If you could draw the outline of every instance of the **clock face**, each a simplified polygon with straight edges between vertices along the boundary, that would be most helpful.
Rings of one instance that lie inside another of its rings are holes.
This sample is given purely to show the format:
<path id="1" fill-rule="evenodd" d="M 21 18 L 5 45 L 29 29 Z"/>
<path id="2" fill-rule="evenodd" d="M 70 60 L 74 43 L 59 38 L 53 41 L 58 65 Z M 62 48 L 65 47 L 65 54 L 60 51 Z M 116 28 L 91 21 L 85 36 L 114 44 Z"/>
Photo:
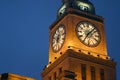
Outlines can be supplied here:
<path id="1" fill-rule="evenodd" d="M 54 52 L 56 52 L 60 50 L 64 42 L 65 38 L 65 27 L 62 25 L 60 25 L 55 31 L 52 38 L 52 48 Z"/>
<path id="2" fill-rule="evenodd" d="M 90 47 L 93 47 L 97 46 L 100 42 L 100 34 L 97 28 L 92 24 L 88 22 L 81 22 L 77 25 L 76 32 L 78 37 L 81 42 L 86 45 Z"/>

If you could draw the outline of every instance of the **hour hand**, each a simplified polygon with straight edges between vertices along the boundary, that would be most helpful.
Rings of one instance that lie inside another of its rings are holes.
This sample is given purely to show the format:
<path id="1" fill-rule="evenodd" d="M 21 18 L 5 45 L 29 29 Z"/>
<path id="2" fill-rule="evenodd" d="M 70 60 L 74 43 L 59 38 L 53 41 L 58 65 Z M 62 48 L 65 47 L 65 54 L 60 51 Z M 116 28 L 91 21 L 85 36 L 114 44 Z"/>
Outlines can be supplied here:
<path id="1" fill-rule="evenodd" d="M 95 29 L 96 28 L 93 29 L 89 32 L 86 34 L 86 36 L 83 41 L 85 41 L 85 40 Z"/>

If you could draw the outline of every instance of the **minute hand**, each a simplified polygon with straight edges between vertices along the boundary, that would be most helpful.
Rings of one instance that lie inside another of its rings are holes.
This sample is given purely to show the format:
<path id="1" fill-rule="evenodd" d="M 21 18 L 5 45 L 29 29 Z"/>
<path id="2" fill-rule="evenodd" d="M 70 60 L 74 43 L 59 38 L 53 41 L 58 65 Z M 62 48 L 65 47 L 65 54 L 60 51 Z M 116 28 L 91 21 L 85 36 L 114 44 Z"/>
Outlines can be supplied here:
<path id="1" fill-rule="evenodd" d="M 85 40 L 88 36 L 90 34 L 94 31 L 95 28 L 93 29 L 88 33 L 87 34 L 83 41 L 85 41 Z"/>

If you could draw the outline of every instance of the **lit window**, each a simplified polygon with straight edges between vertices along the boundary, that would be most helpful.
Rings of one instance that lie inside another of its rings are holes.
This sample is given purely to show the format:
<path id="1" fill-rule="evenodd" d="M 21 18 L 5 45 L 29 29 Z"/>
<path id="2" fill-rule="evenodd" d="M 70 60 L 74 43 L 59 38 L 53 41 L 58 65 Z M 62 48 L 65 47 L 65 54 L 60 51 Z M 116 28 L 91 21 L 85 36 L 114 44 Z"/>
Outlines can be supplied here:
<path id="1" fill-rule="evenodd" d="M 87 11 L 88 11 L 88 7 L 86 6 L 81 5 L 79 6 L 80 10 Z"/>
<path id="2" fill-rule="evenodd" d="M 63 8 L 60 12 L 60 15 L 64 14 L 66 9 L 67 8 Z"/>

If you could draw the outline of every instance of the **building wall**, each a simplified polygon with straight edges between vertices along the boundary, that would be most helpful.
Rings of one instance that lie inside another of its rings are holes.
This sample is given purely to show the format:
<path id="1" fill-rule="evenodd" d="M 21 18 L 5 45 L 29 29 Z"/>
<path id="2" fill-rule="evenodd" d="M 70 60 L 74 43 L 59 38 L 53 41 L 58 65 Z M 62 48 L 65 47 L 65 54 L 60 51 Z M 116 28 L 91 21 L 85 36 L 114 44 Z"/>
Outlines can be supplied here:
<path id="1" fill-rule="evenodd" d="M 7 73 L 3 73 L 5 74 L 1 74 L 1 80 L 37 80 L 34 78 L 32 78 L 19 75 L 15 74 Z"/>
<path id="2" fill-rule="evenodd" d="M 64 71 L 66 70 L 74 72 L 76 75 L 76 79 L 78 80 L 82 80 L 81 71 L 81 65 L 84 64 L 86 65 L 86 80 L 91 80 L 91 73 L 90 68 L 91 66 L 95 67 L 95 73 L 96 77 L 95 75 L 96 80 L 100 80 L 100 70 L 103 69 L 104 71 L 104 76 L 105 80 L 116 80 L 116 76 L 115 73 L 116 73 L 115 69 L 116 71 L 115 64 L 116 66 L 115 62 L 113 62 L 109 60 L 104 60 L 100 58 L 97 58 L 91 55 L 88 55 L 81 53 L 76 52 L 72 50 L 67 50 L 63 55 L 52 64 L 42 72 L 42 80 L 50 80 L 49 78 L 51 77 L 51 80 L 54 80 L 55 80 L 54 75 L 55 71 L 56 73 L 57 80 L 58 79 L 63 80 L 67 79 L 64 76 L 66 75 Z M 62 68 L 62 73 L 59 73 L 59 69 Z"/>

